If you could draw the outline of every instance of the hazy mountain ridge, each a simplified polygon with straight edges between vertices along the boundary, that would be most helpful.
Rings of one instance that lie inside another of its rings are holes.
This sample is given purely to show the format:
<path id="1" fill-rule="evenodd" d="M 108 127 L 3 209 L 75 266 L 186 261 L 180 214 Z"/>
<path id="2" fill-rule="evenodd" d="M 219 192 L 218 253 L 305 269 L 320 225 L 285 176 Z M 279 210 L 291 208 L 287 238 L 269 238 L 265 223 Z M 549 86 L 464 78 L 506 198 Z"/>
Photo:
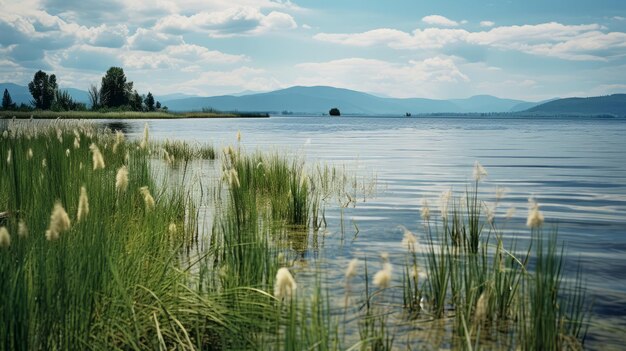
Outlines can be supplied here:
<path id="1" fill-rule="evenodd" d="M 559 99 L 544 103 L 526 110 L 527 113 L 546 115 L 603 115 L 626 116 L 626 94 L 612 94 L 614 95 L 580 98 L 576 97 Z"/>
<path id="2" fill-rule="evenodd" d="M 329 108 L 338 107 L 343 114 L 392 115 L 442 113 L 512 113 L 519 112 L 536 115 L 609 115 L 626 116 L 626 94 L 617 94 L 597 97 L 553 99 L 540 102 L 530 102 L 512 99 L 504 99 L 488 95 L 479 95 L 464 99 L 443 100 L 420 98 L 387 98 L 347 89 L 322 86 L 305 87 L 301 85 L 270 92 L 203 97 L 179 93 L 154 96 L 172 111 L 190 111 L 208 108 L 224 111 L 235 111 L 279 113 L 286 111 L 294 113 L 317 114 L 328 113 Z M 14 102 L 29 104 L 32 98 L 27 87 L 11 83 L 0 83 L 0 92 L 8 89 Z M 89 94 L 85 91 L 73 88 L 60 88 L 68 91 L 75 101 L 89 105 Z"/>
<path id="3" fill-rule="evenodd" d="M 163 102 L 172 110 L 199 110 L 205 107 L 228 111 L 229 110 L 278 112 L 285 111 L 315 114 L 327 113 L 331 107 L 338 107 L 343 114 L 382 114 L 394 115 L 408 113 L 447 113 L 494 112 L 509 112 L 517 105 L 528 102 L 519 100 L 505 99 L 485 95 L 477 96 L 466 99 L 442 100 L 419 98 L 386 98 L 347 89 L 322 86 L 305 87 L 301 86 L 292 87 L 271 92 L 237 96 L 228 95 L 223 96 L 170 100 Z"/>

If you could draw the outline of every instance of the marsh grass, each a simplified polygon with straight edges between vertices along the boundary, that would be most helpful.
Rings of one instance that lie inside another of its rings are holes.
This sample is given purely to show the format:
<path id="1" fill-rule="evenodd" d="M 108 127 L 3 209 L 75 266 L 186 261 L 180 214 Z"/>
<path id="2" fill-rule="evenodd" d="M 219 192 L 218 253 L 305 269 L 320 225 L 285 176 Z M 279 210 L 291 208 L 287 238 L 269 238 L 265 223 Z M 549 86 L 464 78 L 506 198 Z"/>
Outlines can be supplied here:
<path id="1" fill-rule="evenodd" d="M 59 349 L 250 349 L 385 350 L 414 347 L 421 339 L 402 340 L 406 330 L 433 329 L 444 337 L 424 346 L 461 348 L 580 349 L 584 341 L 590 317 L 581 267 L 573 280 L 564 280 L 565 252 L 554 232 L 538 224 L 530 230 L 531 244 L 520 248 L 515 240 L 504 241 L 504 232 L 490 216 L 478 196 L 479 178 L 458 199 L 446 194 L 441 218 L 422 210 L 423 227 L 419 233 L 424 244 L 405 233 L 406 252 L 384 259 L 381 271 L 368 270 L 368 257 L 363 257 L 363 271 L 352 269 L 339 295 L 327 267 L 316 261 L 308 268 L 301 264 L 325 224 L 325 206 L 332 204 L 342 209 L 355 206 L 359 197 L 372 189 L 333 166 L 307 167 L 301 159 L 274 154 L 247 153 L 240 147 L 227 147 L 219 158 L 223 177 L 214 183 L 200 185 L 200 195 L 186 181 L 187 164 L 198 158 L 218 159 L 211 144 L 197 146 L 179 142 L 128 141 L 109 131 L 95 129 L 92 124 L 59 122 L 38 124 L 12 121 L 0 141 L 0 211 L 7 214 L 1 219 L 11 238 L 8 247 L 0 247 L 0 350 Z M 278 269 L 287 268 L 298 286 L 289 296 L 273 296 Z M 55 241 L 45 238 L 57 202 L 68 213 L 70 226 L 62 226 Z M 211 202 L 212 227 L 203 229 L 199 223 L 202 205 Z M 93 167 L 92 143 L 101 152 L 104 166 Z M 166 181 L 171 172 L 182 172 L 181 181 Z M 156 167 L 164 158 L 167 164 L 185 163 L 184 167 Z M 395 266 L 398 278 L 391 278 L 391 261 Z M 382 277 L 387 263 L 390 278 Z M 166 172 L 161 182 L 157 172 Z"/>

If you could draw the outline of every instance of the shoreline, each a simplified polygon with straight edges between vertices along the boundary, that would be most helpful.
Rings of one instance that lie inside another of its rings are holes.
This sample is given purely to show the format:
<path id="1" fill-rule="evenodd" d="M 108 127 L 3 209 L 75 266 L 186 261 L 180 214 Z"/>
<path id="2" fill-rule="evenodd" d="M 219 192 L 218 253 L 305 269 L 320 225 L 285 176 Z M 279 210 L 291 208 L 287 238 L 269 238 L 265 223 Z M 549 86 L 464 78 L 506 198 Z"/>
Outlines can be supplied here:
<path id="1" fill-rule="evenodd" d="M 0 119 L 60 119 L 119 119 L 197 119 L 220 118 L 268 118 L 271 116 L 266 113 L 226 113 L 204 112 L 183 112 L 179 113 L 161 112 L 105 112 L 83 111 L 65 111 L 61 112 L 49 111 L 0 111 Z"/>

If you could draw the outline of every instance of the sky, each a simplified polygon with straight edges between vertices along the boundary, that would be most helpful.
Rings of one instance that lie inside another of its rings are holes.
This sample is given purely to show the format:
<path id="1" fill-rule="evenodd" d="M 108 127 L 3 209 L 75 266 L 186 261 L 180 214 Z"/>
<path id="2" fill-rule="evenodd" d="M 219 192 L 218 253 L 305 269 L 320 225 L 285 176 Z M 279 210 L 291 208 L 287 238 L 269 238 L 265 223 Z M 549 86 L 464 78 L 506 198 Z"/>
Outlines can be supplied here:
<path id="1" fill-rule="evenodd" d="M 593 96 L 626 92 L 626 1 L 622 0 L 454 0 L 378 0 L 151 0 L 118 1 L 66 0 L 0 0 L 0 81 L 26 85 L 38 69 L 56 74 L 60 87 L 86 89 L 92 84 L 98 84 L 109 66 L 120 66 L 140 93 L 166 94 L 179 93 L 208 96 L 254 91 L 269 91 L 297 85 L 326 85 L 362 91 L 385 97 L 463 98 L 482 94 L 532 101 L 571 96 Z"/>

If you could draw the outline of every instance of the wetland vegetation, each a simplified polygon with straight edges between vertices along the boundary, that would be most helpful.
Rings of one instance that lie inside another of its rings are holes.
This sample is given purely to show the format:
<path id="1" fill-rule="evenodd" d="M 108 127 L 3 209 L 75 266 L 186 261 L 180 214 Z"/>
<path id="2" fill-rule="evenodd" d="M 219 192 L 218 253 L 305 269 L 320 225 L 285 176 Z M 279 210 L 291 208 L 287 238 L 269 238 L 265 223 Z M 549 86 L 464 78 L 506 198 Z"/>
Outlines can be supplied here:
<path id="1" fill-rule="evenodd" d="M 545 223 L 539 204 L 530 199 L 526 227 L 517 229 L 531 236 L 528 247 L 502 237 L 508 219 L 495 217 L 495 206 L 481 201 L 479 189 L 486 170 L 476 162 L 473 182 L 461 193 L 444 192 L 436 207 L 425 201 L 414 219 L 422 224 L 416 233 L 403 228 L 405 252 L 398 256 L 355 257 L 339 272 L 328 269 L 323 251 L 327 208 L 355 206 L 372 191 L 369 182 L 334 166 L 308 164 L 302 159 L 277 153 L 244 150 L 238 140 L 220 151 L 211 144 L 196 145 L 178 141 L 152 142 L 147 125 L 140 140 L 129 140 L 119 131 L 100 129 L 86 122 L 43 122 L 8 120 L 0 138 L 0 292 L 0 349 L 184 349 L 367 350 L 455 348 L 462 349 L 497 348 L 531 350 L 582 349 L 591 317 L 582 270 L 572 279 L 564 279 L 563 266 L 572 263 L 554 229 Z M 209 176 L 196 176 L 194 169 L 208 169 Z M 320 254 L 305 259 L 303 252 L 313 249 Z"/>

